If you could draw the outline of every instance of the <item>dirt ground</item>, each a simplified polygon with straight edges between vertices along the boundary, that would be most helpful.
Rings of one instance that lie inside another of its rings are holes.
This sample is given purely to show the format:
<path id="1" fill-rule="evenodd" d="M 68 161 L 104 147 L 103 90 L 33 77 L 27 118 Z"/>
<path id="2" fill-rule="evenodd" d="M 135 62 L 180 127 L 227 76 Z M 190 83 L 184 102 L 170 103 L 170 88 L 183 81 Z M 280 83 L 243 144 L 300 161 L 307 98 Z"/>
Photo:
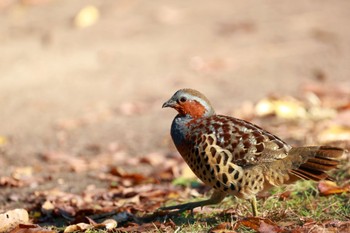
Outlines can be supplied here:
<path id="1" fill-rule="evenodd" d="M 192 0 L 182 1 L 157 0 L 151 1 L 129 0 L 114 1 L 80 0 L 1 0 L 0 5 L 0 134 L 1 140 L 0 175 L 9 175 L 17 166 L 34 166 L 35 172 L 51 176 L 51 182 L 46 182 L 44 187 L 32 187 L 24 189 L 0 188 L 0 210 L 17 204 L 9 204 L 9 198 L 13 192 L 20 193 L 62 184 L 60 189 L 78 192 L 90 184 L 100 182 L 88 176 L 89 171 L 82 173 L 67 172 L 64 162 L 56 172 L 46 168 L 55 164 L 46 158 L 60 152 L 74 157 L 94 160 L 97 154 L 113 152 L 115 157 L 105 163 L 114 163 L 159 152 L 174 153 L 169 134 L 171 121 L 175 115 L 174 111 L 161 109 L 162 104 L 179 88 L 189 87 L 197 89 L 206 94 L 219 113 L 231 113 L 245 101 L 255 101 L 271 93 L 282 95 L 297 95 L 301 84 L 317 80 L 350 86 L 350 1 L 343 0 L 331 1 L 274 1 L 196 1 Z M 73 20 L 82 8 L 90 4 L 97 8 L 100 16 L 91 27 L 77 28 Z"/>

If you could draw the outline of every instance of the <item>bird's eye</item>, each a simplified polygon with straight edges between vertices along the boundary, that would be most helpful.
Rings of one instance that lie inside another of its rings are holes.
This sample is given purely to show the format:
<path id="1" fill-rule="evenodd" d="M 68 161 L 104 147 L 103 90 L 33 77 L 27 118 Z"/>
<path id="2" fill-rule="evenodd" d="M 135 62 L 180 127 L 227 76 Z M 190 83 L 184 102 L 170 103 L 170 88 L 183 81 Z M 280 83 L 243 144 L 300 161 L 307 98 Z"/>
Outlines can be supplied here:
<path id="1" fill-rule="evenodd" d="M 187 98 L 185 97 L 181 97 L 180 99 L 180 103 L 181 102 L 183 103 L 187 101 Z"/>

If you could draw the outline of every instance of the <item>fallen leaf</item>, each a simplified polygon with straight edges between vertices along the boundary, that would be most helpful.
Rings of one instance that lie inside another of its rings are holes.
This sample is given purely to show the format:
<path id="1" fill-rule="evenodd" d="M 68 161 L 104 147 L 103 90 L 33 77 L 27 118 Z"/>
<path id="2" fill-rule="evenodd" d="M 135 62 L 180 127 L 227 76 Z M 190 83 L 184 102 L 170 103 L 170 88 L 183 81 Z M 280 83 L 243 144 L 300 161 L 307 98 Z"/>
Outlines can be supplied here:
<path id="1" fill-rule="evenodd" d="M 120 228 L 117 228 L 117 232 L 173 232 L 173 230 L 176 226 L 172 221 L 161 223 L 159 221 L 155 221 L 150 223 L 145 223 L 141 225 L 139 225 L 135 223 L 129 223 L 125 226 Z"/>
<path id="2" fill-rule="evenodd" d="M 79 224 L 70 225 L 65 228 L 64 233 L 68 233 L 73 232 L 85 230 L 92 229 L 94 228 L 94 226 L 90 224 L 84 223 L 77 223 Z"/>
<path id="3" fill-rule="evenodd" d="M 11 176 L 17 180 L 21 180 L 26 179 L 32 177 L 33 173 L 33 168 L 29 166 L 25 166 L 27 167 L 18 167 L 12 172 Z"/>
<path id="4" fill-rule="evenodd" d="M 122 182 L 124 186 L 130 186 L 143 183 L 154 183 L 157 181 L 152 177 L 147 177 L 142 174 L 136 173 L 127 173 L 125 172 L 121 169 L 116 167 L 112 167 L 110 170 L 110 174 L 121 178 L 123 178 L 119 181 Z"/>
<path id="5" fill-rule="evenodd" d="M 40 225 L 32 224 L 19 224 L 16 228 L 9 232 L 10 233 L 57 233 L 57 231 L 56 230 L 52 230 L 45 228 L 38 226 Z"/>
<path id="6" fill-rule="evenodd" d="M 10 177 L 0 177 L 0 187 L 4 186 L 5 187 L 21 187 L 25 185 L 25 183 L 23 181 L 15 179 L 16 178 Z"/>
<path id="7" fill-rule="evenodd" d="M 331 181 L 320 181 L 318 184 L 318 189 L 321 195 L 328 196 L 326 195 L 340 194 L 338 193 L 349 192 L 350 190 L 350 185 L 348 185 L 341 187 L 337 186 L 337 184 Z"/>
<path id="8" fill-rule="evenodd" d="M 0 186 L 14 187 L 18 187 L 29 186 L 34 187 L 45 180 L 45 178 L 43 177 L 33 176 L 33 168 L 29 166 L 25 166 L 27 167 L 19 167 L 15 168 L 13 172 L 11 173 L 11 177 L 0 177 Z"/>
<path id="9" fill-rule="evenodd" d="M 258 230 L 261 233 L 273 233 L 281 232 L 284 231 L 277 226 L 278 225 L 273 225 L 269 222 L 263 221 L 261 221 Z"/>
<path id="10" fill-rule="evenodd" d="M 283 232 L 283 229 L 281 228 L 275 223 L 269 219 L 257 217 L 250 217 L 246 218 L 237 222 L 235 228 L 240 226 L 241 225 L 252 229 L 258 232 L 263 233 L 274 233 Z"/>
<path id="11" fill-rule="evenodd" d="M 346 233 L 350 232 L 350 221 L 343 221 L 335 220 L 331 220 L 323 223 L 323 225 L 327 227 L 328 228 L 335 228 L 336 232 L 343 233 L 343 232 Z"/>
<path id="12" fill-rule="evenodd" d="M 106 228 L 108 230 L 109 230 L 113 229 L 117 227 L 117 221 L 113 219 L 107 219 L 105 220 L 101 223 L 100 224 Z"/>
<path id="13" fill-rule="evenodd" d="M 95 222 L 94 220 L 88 217 L 85 217 L 89 220 L 89 224 L 93 227 L 88 229 L 98 229 L 102 228 L 109 229 L 113 229 L 117 227 L 117 221 L 113 219 L 107 219 L 100 223 Z"/>
<path id="14" fill-rule="evenodd" d="M 28 213 L 25 209 L 13 209 L 15 210 L 10 210 L 2 214 L 0 214 L 0 233 L 5 232 L 7 232 L 17 226 L 18 224 L 23 223 L 27 223 L 29 222 L 29 218 Z"/>
<path id="15" fill-rule="evenodd" d="M 291 195 L 291 191 L 286 191 L 284 192 L 279 195 L 279 199 L 283 201 L 287 200 L 290 196 Z"/>
<path id="16" fill-rule="evenodd" d="M 237 232 L 233 230 L 233 227 L 231 223 L 229 222 L 224 222 L 222 223 L 221 223 L 214 227 L 209 230 L 209 233 L 232 233 Z"/>
<path id="17" fill-rule="evenodd" d="M 52 203 L 52 202 L 47 200 L 47 201 L 44 202 L 41 208 L 42 213 L 46 215 L 50 215 L 53 211 L 55 207 Z"/>
<path id="18" fill-rule="evenodd" d="M 174 179 L 174 171 L 173 167 L 167 167 L 169 168 L 154 171 L 154 173 L 150 175 L 160 181 L 167 182 L 168 180 L 168 182 Z"/>

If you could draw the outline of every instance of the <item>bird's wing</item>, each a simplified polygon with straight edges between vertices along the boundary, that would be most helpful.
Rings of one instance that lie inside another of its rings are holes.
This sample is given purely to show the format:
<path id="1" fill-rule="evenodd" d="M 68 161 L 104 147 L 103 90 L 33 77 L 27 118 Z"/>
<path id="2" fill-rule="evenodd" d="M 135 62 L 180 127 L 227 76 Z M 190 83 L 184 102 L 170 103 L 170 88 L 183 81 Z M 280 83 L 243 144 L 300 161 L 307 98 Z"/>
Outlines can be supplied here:
<path id="1" fill-rule="evenodd" d="M 290 146 L 276 136 L 253 124 L 246 121 L 230 117 L 217 115 L 213 117 L 207 127 L 201 127 L 201 134 L 196 134 L 198 139 L 204 143 L 202 150 L 213 150 L 210 153 L 214 155 L 214 148 L 218 151 L 224 151 L 217 154 L 226 153 L 229 155 L 229 162 L 242 167 L 248 167 L 263 163 L 268 163 L 285 158 L 288 154 L 288 151 L 292 148 Z M 197 136 L 201 135 L 207 140 L 199 139 Z M 210 144 L 210 149 L 208 146 Z"/>

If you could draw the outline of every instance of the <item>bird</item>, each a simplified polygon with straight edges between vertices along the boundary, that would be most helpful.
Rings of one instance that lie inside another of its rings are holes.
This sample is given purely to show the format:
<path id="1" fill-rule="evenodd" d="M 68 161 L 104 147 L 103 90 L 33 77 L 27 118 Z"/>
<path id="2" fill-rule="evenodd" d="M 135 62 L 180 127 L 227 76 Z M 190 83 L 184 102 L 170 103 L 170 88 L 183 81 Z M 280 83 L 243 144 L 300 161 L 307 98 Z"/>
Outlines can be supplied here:
<path id="1" fill-rule="evenodd" d="M 256 196 L 274 187 L 292 183 L 300 179 L 312 180 L 317 181 L 327 179 L 332 180 L 326 172 L 336 168 L 339 164 L 339 159 L 346 149 L 330 146 L 314 146 L 294 147 L 288 144 L 278 137 L 256 125 L 247 121 L 229 116 L 216 114 L 208 98 L 198 91 L 189 88 L 179 90 L 167 101 L 163 104 L 162 109 L 167 107 L 176 109 L 177 113 L 172 123 L 170 133 L 175 146 L 182 157 L 196 176 L 205 184 L 214 189 L 210 199 L 160 208 L 162 210 L 177 210 L 181 212 L 199 207 L 220 203 L 227 195 L 231 195 L 248 200 L 251 205 L 253 217 L 258 215 Z"/>

